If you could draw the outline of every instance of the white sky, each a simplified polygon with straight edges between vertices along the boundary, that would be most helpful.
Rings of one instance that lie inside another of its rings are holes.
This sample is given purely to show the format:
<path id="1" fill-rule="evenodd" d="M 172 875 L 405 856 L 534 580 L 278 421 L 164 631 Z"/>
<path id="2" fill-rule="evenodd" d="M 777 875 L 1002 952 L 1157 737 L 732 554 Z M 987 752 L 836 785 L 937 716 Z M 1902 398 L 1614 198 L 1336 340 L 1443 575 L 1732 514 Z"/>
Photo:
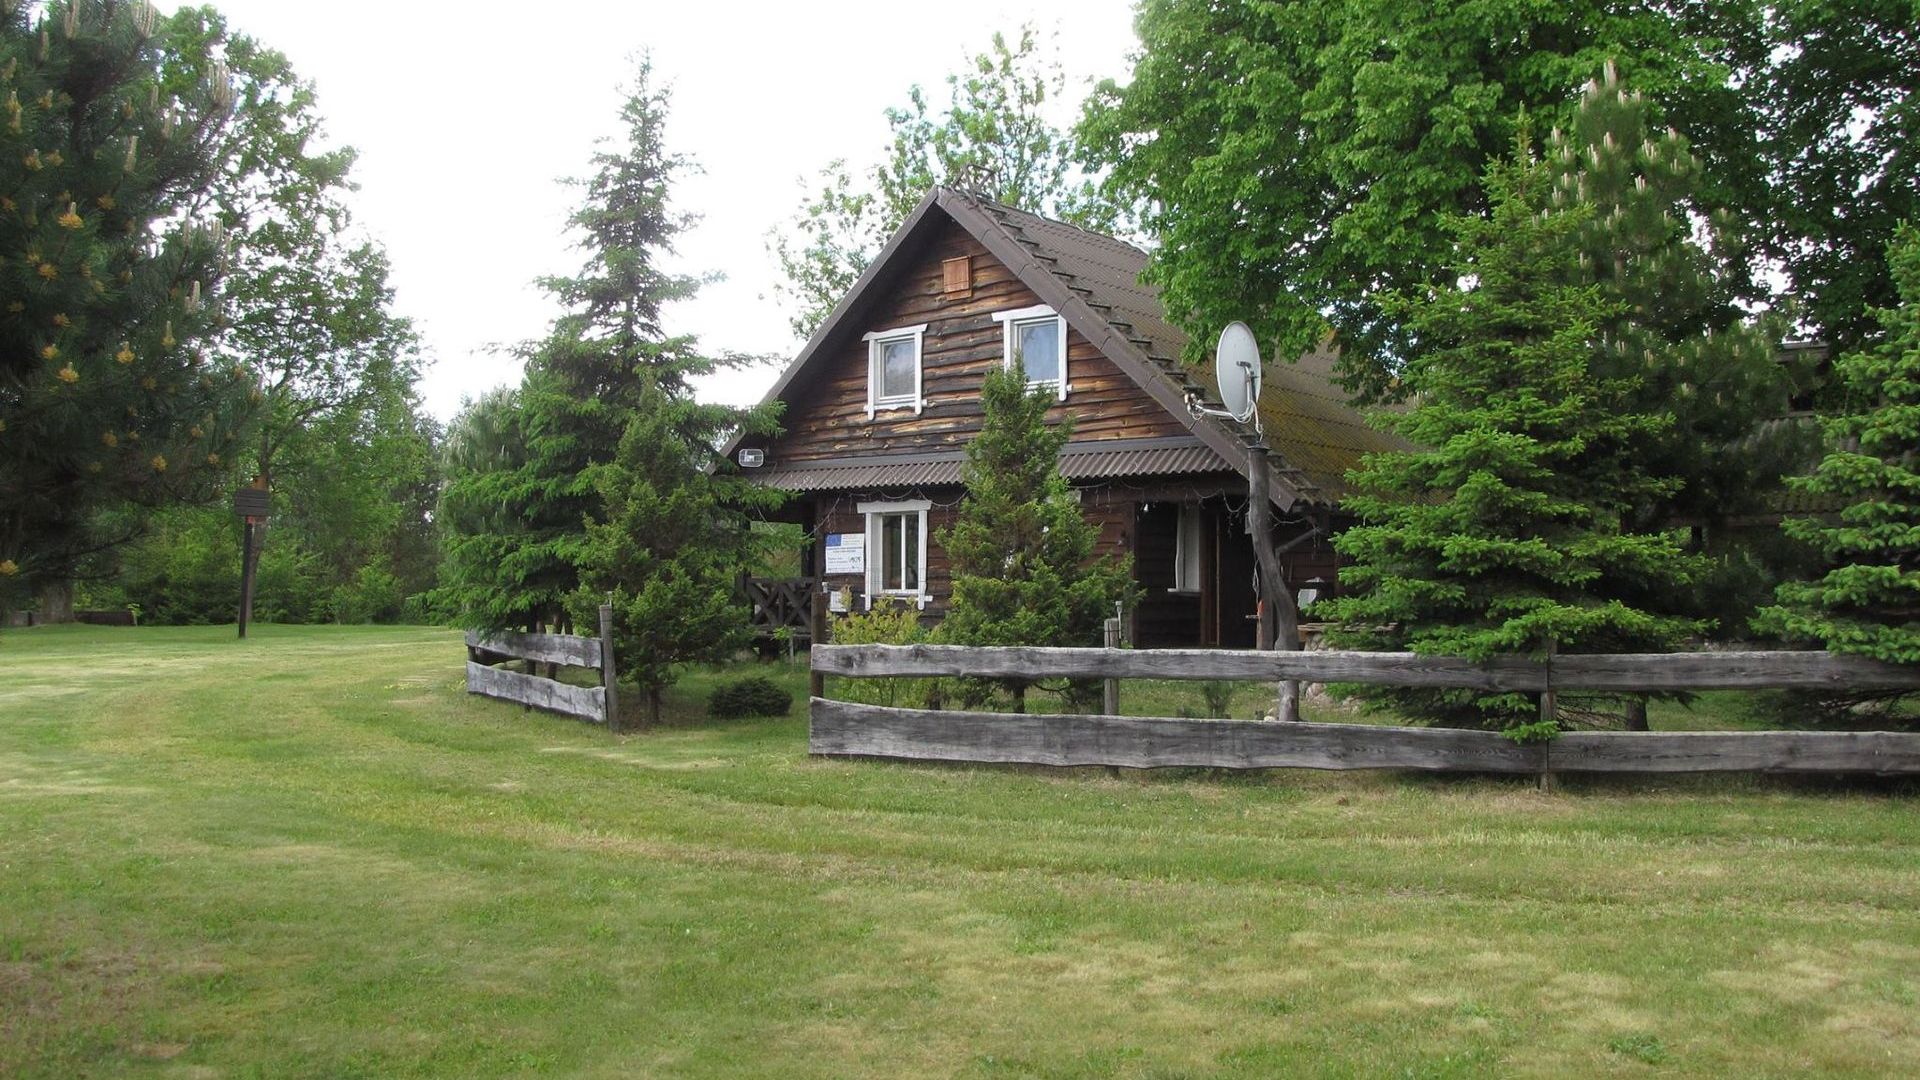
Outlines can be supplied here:
<path id="1" fill-rule="evenodd" d="M 704 219 L 679 242 L 682 271 L 722 271 L 728 279 L 668 313 L 669 331 L 696 333 L 709 348 L 789 355 L 798 347 L 771 295 L 775 271 L 764 237 L 796 211 L 804 178 L 836 156 L 870 164 L 887 144 L 883 108 L 902 103 L 916 81 L 944 103 L 944 77 L 1001 32 L 1031 21 L 1056 41 L 1074 107 L 1094 79 L 1125 76 L 1134 42 L 1130 0 L 951 4 L 906 2 L 766 3 L 581 0 L 549 6 L 442 0 L 212 0 L 234 27 L 287 54 L 301 76 L 315 82 L 330 139 L 359 150 L 354 205 L 358 225 L 389 252 L 398 312 L 415 320 L 432 364 L 420 388 L 430 411 L 447 419 L 467 397 L 519 378 L 518 362 L 488 349 L 539 337 L 556 310 L 532 282 L 539 274 L 570 271 L 579 263 L 562 228 L 572 194 L 556 180 L 584 174 L 596 135 L 613 134 L 630 56 L 650 48 L 657 76 L 675 88 L 668 144 L 705 168 L 676 189 L 676 204 Z M 778 372 L 777 366 L 728 374 L 702 392 L 735 404 L 757 400 Z"/>

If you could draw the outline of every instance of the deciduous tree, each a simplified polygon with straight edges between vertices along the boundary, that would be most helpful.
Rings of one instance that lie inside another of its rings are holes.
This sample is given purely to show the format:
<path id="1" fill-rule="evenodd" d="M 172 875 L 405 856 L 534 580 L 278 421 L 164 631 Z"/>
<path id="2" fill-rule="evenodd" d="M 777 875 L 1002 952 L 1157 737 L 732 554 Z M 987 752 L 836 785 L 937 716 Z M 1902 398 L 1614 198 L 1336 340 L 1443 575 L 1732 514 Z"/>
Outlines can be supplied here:
<path id="1" fill-rule="evenodd" d="M 1064 92 L 1065 77 L 1057 61 L 1045 55 L 1030 25 L 1012 43 L 996 32 L 987 50 L 970 58 L 964 71 L 947 75 L 948 102 L 936 112 L 920 85 L 909 89 L 907 105 L 885 110 L 892 139 L 883 163 L 858 173 L 841 158 L 823 168 L 791 223 L 771 235 L 769 245 L 781 270 L 776 292 L 791 308 L 794 334 L 807 337 L 847 291 L 890 235 L 932 187 L 944 184 L 1026 210 L 1110 232 L 1121 215 L 1073 165 L 1079 151 L 1074 135 L 1048 120 L 1045 107 Z"/>
<path id="2" fill-rule="evenodd" d="M 1170 315 L 1189 329 L 1197 362 L 1209 328 L 1244 319 L 1283 356 L 1317 346 L 1330 325 L 1337 331 L 1358 390 L 1385 393 L 1408 344 L 1407 328 L 1380 305 L 1382 296 L 1427 285 L 1448 265 L 1453 237 L 1444 223 L 1451 214 L 1489 212 L 1478 179 L 1511 142 L 1523 109 L 1543 126 L 1569 121 L 1577 88 L 1610 56 L 1647 96 L 1658 118 L 1690 136 L 1716 184 L 1697 193 L 1700 210 L 1736 204 L 1729 175 L 1750 179 L 1758 168 L 1753 107 L 1731 76 L 1765 60 L 1755 4 L 1620 5 L 1588 0 L 1546 6 L 1517 1 L 1437 5 L 1410 0 L 1144 1 L 1136 23 L 1143 46 L 1129 81 L 1098 90 L 1078 131 L 1114 199 L 1143 208 L 1143 225 L 1159 241 L 1150 268 Z"/>

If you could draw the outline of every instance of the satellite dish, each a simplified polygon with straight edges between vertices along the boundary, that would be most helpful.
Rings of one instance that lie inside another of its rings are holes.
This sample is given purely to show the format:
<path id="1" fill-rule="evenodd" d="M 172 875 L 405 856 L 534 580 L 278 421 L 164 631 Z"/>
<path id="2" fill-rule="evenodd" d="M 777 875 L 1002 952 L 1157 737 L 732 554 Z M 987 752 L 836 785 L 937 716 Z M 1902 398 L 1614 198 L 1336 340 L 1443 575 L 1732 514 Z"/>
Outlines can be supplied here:
<path id="1" fill-rule="evenodd" d="M 1216 380 L 1225 410 L 1241 423 L 1253 417 L 1260 396 L 1262 380 L 1262 366 L 1256 337 L 1247 325 L 1235 320 L 1223 329 L 1216 349 L 1215 360 Z"/>

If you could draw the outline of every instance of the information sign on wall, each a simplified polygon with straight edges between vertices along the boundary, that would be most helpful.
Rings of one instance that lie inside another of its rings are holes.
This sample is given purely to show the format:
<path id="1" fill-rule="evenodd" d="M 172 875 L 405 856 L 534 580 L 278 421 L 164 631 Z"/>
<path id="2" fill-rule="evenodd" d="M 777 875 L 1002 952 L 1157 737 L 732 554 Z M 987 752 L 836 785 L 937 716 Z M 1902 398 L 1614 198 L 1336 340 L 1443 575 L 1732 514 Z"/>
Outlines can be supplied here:
<path id="1" fill-rule="evenodd" d="M 865 535 L 861 533 L 843 534 L 830 534 L 826 536 L 824 570 L 825 575 L 865 574 Z"/>

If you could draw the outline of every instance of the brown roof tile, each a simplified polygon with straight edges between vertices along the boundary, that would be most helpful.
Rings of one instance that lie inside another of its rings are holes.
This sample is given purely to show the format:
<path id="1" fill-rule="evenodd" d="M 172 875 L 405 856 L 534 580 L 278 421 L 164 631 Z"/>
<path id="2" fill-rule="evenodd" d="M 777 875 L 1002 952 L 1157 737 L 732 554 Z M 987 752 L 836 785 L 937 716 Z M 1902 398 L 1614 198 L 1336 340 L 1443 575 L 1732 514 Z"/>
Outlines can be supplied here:
<path id="1" fill-rule="evenodd" d="M 1193 385 L 1209 402 L 1219 402 L 1210 371 L 1186 371 L 1180 363 L 1188 337 L 1166 319 L 1156 287 L 1140 282 L 1148 254 L 1119 240 L 975 197 L 980 207 L 1027 245 L 1044 262 L 1128 337 L 1144 343 L 1142 350 L 1162 368 L 1162 376 L 1179 385 Z M 1336 501 L 1348 490 L 1345 475 L 1366 453 L 1405 449 L 1411 445 L 1397 435 L 1371 427 L 1335 381 L 1334 364 L 1338 353 L 1330 348 L 1304 354 L 1292 363 L 1267 362 L 1259 415 L 1266 443 L 1279 456 L 1275 468 L 1295 470 L 1310 488 L 1313 501 Z"/>

